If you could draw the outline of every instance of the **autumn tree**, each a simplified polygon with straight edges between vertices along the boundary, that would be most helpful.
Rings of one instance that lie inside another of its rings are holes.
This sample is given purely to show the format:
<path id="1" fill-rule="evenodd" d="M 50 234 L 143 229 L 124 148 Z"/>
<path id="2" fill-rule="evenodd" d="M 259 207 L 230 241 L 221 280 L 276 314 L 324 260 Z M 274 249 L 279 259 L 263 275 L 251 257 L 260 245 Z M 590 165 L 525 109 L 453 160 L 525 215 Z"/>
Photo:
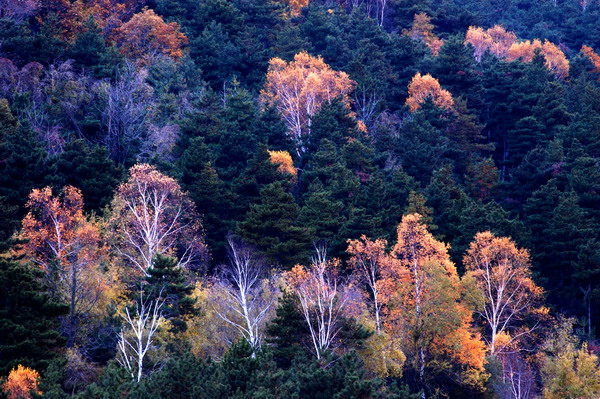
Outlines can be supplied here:
<path id="1" fill-rule="evenodd" d="M 419 40 L 424 42 L 430 50 L 433 55 L 437 56 L 444 42 L 433 33 L 434 26 L 431 22 L 431 17 L 422 12 L 415 14 L 412 26 L 410 30 L 404 31 L 404 34 L 410 37 L 414 40 Z"/>
<path id="2" fill-rule="evenodd" d="M 342 284 L 339 274 L 340 261 L 336 259 L 327 259 L 326 247 L 317 245 L 310 266 L 297 265 L 290 271 L 286 273 L 287 280 L 299 300 L 300 309 L 310 333 L 315 356 L 320 360 L 324 352 L 332 348 L 341 328 L 341 320 L 350 297 L 348 287 Z"/>
<path id="3" fill-rule="evenodd" d="M 121 52 L 137 62 L 145 63 L 148 59 L 160 54 L 166 55 L 175 59 L 180 59 L 183 55 L 183 47 L 188 43 L 188 39 L 180 30 L 180 26 L 175 22 L 167 23 L 151 9 L 144 9 L 142 12 L 135 14 L 132 18 L 117 29 L 115 34 L 117 43 Z"/>
<path id="4" fill-rule="evenodd" d="M 269 154 L 271 163 L 278 165 L 278 171 L 284 174 L 287 174 L 291 176 L 296 176 L 298 172 L 296 168 L 295 168 L 293 164 L 293 160 L 289 152 L 285 151 L 273 151 L 269 150 L 268 152 Z"/>
<path id="5" fill-rule="evenodd" d="M 106 288 L 104 276 L 99 270 L 103 255 L 103 249 L 100 242 L 100 233 L 97 225 L 87 220 L 83 212 L 83 199 L 80 191 L 72 186 L 65 186 L 59 195 L 55 196 L 50 187 L 32 190 L 26 205 L 29 211 L 23 220 L 21 238 L 25 240 L 23 247 L 24 252 L 29 259 L 40 267 L 45 274 L 49 286 L 55 295 L 69 304 L 69 315 L 63 323 L 63 329 L 69 339 L 68 344 L 73 346 L 81 318 L 93 311 L 95 306 L 102 297 Z"/>
<path id="6" fill-rule="evenodd" d="M 464 263 L 469 275 L 475 279 L 481 295 L 485 298 L 484 306 L 478 313 L 487 325 L 488 334 L 486 338 L 492 356 L 503 351 L 504 347 L 509 345 L 515 340 L 529 332 L 528 328 L 521 329 L 523 320 L 526 315 L 536 312 L 538 303 L 542 295 L 542 290 L 534 282 L 531 275 L 529 255 L 526 249 L 518 249 L 512 240 L 506 237 L 496 237 L 490 231 L 476 234 L 464 258 Z"/>
<path id="7" fill-rule="evenodd" d="M 349 93 L 354 88 L 355 84 L 346 73 L 333 70 L 325 63 L 321 57 L 314 57 L 305 52 L 300 52 L 294 56 L 294 60 L 288 63 L 280 58 L 272 58 L 269 63 L 265 86 L 261 93 L 262 104 L 275 106 L 282 116 L 287 125 L 289 134 L 296 143 L 297 149 L 299 155 L 306 151 L 306 143 L 310 135 L 312 119 L 324 103 L 328 103 L 337 98 L 341 98 L 344 104 L 349 104 Z"/>
<path id="8" fill-rule="evenodd" d="M 158 254 L 171 255 L 179 258 L 179 265 L 190 268 L 199 267 L 207 255 L 207 249 L 203 239 L 203 231 L 193 203 L 175 180 L 161 173 L 154 167 L 147 164 L 137 164 L 130 169 L 128 180 L 120 185 L 112 202 L 112 214 L 109 222 L 112 232 L 112 241 L 118 252 L 126 262 L 148 276 L 147 270 L 152 267 L 153 258 Z"/>
<path id="9" fill-rule="evenodd" d="M 393 267 L 392 262 L 394 261 L 384 252 L 388 241 L 381 239 L 373 241 L 363 235 L 360 239 L 354 240 L 348 240 L 348 252 L 351 256 L 349 263 L 351 266 L 360 276 L 369 289 L 372 302 L 372 309 L 375 319 L 377 333 L 382 332 L 382 306 L 383 304 L 381 299 L 382 269 Z"/>
<path id="10" fill-rule="evenodd" d="M 455 267 L 449 258 L 447 246 L 434 238 L 421 221 L 421 216 L 417 214 L 410 214 L 403 217 L 397 231 L 397 242 L 390 254 L 397 259 L 394 267 L 383 269 L 382 296 L 386 311 L 384 326 L 396 336 L 400 336 L 421 384 L 428 385 L 427 370 L 435 374 L 452 372 L 461 377 L 458 383 L 478 389 L 482 389 L 482 384 L 486 377 L 484 370 L 485 356 L 484 345 L 479 336 L 472 328 L 473 302 L 464 299 L 465 288 L 459 278 Z"/>
<path id="11" fill-rule="evenodd" d="M 527 40 L 523 41 L 518 41 L 512 44 L 508 51 L 506 58 L 508 61 L 521 60 L 524 62 L 531 62 L 537 52 L 544 56 L 547 69 L 556 75 L 560 79 L 568 77 L 570 65 L 563 51 L 558 46 L 547 40 L 542 43 L 539 39 L 535 39 L 532 41 Z"/>
<path id="12" fill-rule="evenodd" d="M 35 395 L 41 395 L 42 393 L 38 387 L 40 380 L 40 376 L 37 371 L 19 364 L 17 367 L 10 372 L 6 381 L 2 386 L 2 388 L 8 399 L 31 399 L 35 393 Z"/>
<path id="13" fill-rule="evenodd" d="M 486 50 L 500 58 L 506 58 L 510 48 L 517 38 L 513 32 L 507 31 L 500 25 L 496 25 L 486 30 L 480 27 L 470 26 L 467 31 L 465 39 L 465 43 L 471 44 L 474 49 L 474 56 L 477 62 L 480 62 Z"/>
<path id="14" fill-rule="evenodd" d="M 585 56 L 589 58 L 593 65 L 596 73 L 600 73 L 600 57 L 597 53 L 596 54 L 592 48 L 586 45 L 582 45 L 581 51 Z"/>
<path id="15" fill-rule="evenodd" d="M 418 110 L 425 101 L 430 98 L 437 107 L 447 110 L 451 110 L 454 105 L 454 101 L 450 92 L 442 88 L 438 80 L 433 77 L 430 74 L 422 75 L 418 72 L 412 79 L 408 87 L 408 93 L 409 95 L 406 101 L 406 104 L 412 112 Z"/>
<path id="16" fill-rule="evenodd" d="M 543 345 L 543 354 L 540 360 L 544 399 L 592 399 L 600 397 L 600 359 L 588 348 L 588 344 L 584 343 L 580 345 L 573 329 L 574 320 L 560 317 Z"/>

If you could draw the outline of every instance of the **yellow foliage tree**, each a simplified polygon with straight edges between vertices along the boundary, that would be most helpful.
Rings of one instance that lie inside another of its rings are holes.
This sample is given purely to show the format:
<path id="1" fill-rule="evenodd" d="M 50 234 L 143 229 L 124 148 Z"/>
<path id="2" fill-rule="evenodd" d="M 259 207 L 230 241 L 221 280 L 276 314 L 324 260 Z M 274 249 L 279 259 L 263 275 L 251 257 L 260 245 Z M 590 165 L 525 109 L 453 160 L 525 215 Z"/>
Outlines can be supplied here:
<path id="1" fill-rule="evenodd" d="M 297 176 L 297 169 L 294 167 L 292 158 L 290 154 L 286 151 L 273 151 L 269 150 L 268 152 L 270 157 L 270 160 L 272 164 L 278 165 L 278 171 L 284 174 L 288 174 L 293 176 Z"/>
<path id="2" fill-rule="evenodd" d="M 592 48 L 588 46 L 584 45 L 583 45 L 581 49 L 581 51 L 584 55 L 588 57 L 594 66 L 595 71 L 596 73 L 600 73 L 600 56 L 594 52 Z"/>
<path id="3" fill-rule="evenodd" d="M 415 14 L 412 26 L 410 30 L 405 30 L 404 34 L 415 40 L 421 40 L 427 45 L 433 55 L 435 56 L 439 55 L 439 51 L 443 44 L 443 40 L 439 39 L 433 32 L 434 26 L 431 22 L 431 18 L 423 12 Z"/>
<path id="4" fill-rule="evenodd" d="M 288 132 L 296 142 L 299 156 L 304 150 L 304 138 L 310 135 L 312 118 L 324 103 L 330 103 L 334 98 L 339 98 L 349 106 L 350 100 L 348 95 L 356 83 L 350 79 L 346 73 L 333 70 L 325 63 L 321 57 L 314 57 L 305 52 L 301 52 L 295 55 L 294 60 L 289 63 L 279 58 L 272 58 L 269 63 L 265 86 L 261 93 L 261 101 L 264 105 L 275 106 L 282 116 L 288 128 Z"/>
<path id="5" fill-rule="evenodd" d="M 542 289 L 535 284 L 532 278 L 528 251 L 524 249 L 518 249 L 512 240 L 506 237 L 497 237 L 488 231 L 476 235 L 464 258 L 464 263 L 469 275 L 474 278 L 484 300 L 484 307 L 478 312 L 487 325 L 489 333 L 487 339 L 490 353 L 494 355 L 500 352 L 517 338 L 527 334 L 529 330 L 525 328 L 521 330 L 517 329 L 525 316 L 533 314 L 542 295 Z"/>
<path id="6" fill-rule="evenodd" d="M 2 387 L 5 394 L 7 395 L 8 399 L 31 399 L 33 395 L 31 394 L 41 395 L 42 393 L 38 388 L 40 377 L 39 373 L 35 370 L 21 365 L 18 365 L 16 369 L 11 370 L 6 381 Z"/>
<path id="7" fill-rule="evenodd" d="M 435 105 L 441 109 L 452 110 L 454 105 L 454 101 L 450 92 L 442 88 L 438 80 L 433 77 L 430 74 L 422 75 L 418 72 L 412 79 L 408 87 L 408 96 L 406 103 L 411 112 L 417 111 L 428 98 L 431 98 Z"/>

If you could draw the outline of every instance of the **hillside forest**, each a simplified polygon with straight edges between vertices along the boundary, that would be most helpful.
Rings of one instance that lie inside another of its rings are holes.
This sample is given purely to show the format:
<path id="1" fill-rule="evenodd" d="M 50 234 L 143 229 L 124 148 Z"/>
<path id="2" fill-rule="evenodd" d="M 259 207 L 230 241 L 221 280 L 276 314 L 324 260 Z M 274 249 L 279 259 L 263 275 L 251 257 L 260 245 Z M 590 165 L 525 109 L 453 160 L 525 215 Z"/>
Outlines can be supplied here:
<path id="1" fill-rule="evenodd" d="M 120 398 L 353 399 L 599 399 L 600 391 L 600 0 L 0 0 L 0 399 L 116 399 Z"/>

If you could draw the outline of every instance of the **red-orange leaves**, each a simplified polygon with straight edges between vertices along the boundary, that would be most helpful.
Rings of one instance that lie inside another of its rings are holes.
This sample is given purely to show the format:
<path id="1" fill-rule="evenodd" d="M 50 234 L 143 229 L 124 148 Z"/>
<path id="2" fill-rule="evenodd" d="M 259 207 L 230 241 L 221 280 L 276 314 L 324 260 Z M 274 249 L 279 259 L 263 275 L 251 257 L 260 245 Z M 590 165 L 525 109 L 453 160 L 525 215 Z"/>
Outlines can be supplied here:
<path id="1" fill-rule="evenodd" d="M 406 101 L 406 105 L 409 107 L 410 111 L 417 111 L 429 97 L 437 107 L 447 110 L 451 110 L 454 105 L 454 101 L 450 92 L 442 88 L 438 80 L 433 77 L 430 74 L 422 75 L 418 72 L 412 79 L 408 87 L 408 92 L 409 96 Z"/>
<path id="2" fill-rule="evenodd" d="M 131 19 L 116 30 L 116 40 L 120 48 L 121 52 L 133 59 L 143 63 L 149 58 L 159 54 L 163 54 L 179 60 L 183 55 L 183 47 L 188 43 L 188 39 L 180 30 L 180 25 L 174 22 L 167 23 L 151 9 L 144 9 L 143 11 L 134 15 Z"/>
<path id="3" fill-rule="evenodd" d="M 483 366 L 485 357 L 484 345 L 471 327 L 473 310 L 471 304 L 463 300 L 464 287 L 448 254 L 446 245 L 433 237 L 421 220 L 421 215 L 411 214 L 403 217 L 398 229 L 397 243 L 390 254 L 397 260 L 394 267 L 383 269 L 382 296 L 385 306 L 385 327 L 392 335 L 401 337 L 406 352 L 411 358 L 412 364 L 420 379 L 424 381 L 428 372 L 448 372 L 443 367 L 453 367 L 455 372 L 461 376 L 461 382 L 481 390 L 485 374 Z"/>
<path id="4" fill-rule="evenodd" d="M 600 56 L 594 52 L 592 48 L 588 46 L 584 45 L 583 45 L 581 49 L 581 51 L 584 55 L 588 57 L 594 66 L 594 69 L 596 73 L 600 73 Z"/>
<path id="5" fill-rule="evenodd" d="M 280 58 L 272 58 L 269 63 L 265 87 L 261 92 L 261 101 L 267 105 L 275 106 L 281 114 L 288 128 L 289 133 L 296 142 L 299 154 L 304 151 L 303 142 L 305 136 L 310 134 L 312 118 L 324 103 L 328 103 L 336 98 L 340 98 L 348 105 L 350 101 L 348 95 L 355 85 L 346 73 L 333 70 L 325 63 L 321 57 L 313 57 L 304 51 L 295 55 L 294 60 L 288 63 Z"/>
<path id="6" fill-rule="evenodd" d="M 40 377 L 39 373 L 36 370 L 19 365 L 16 369 L 11 370 L 6 381 L 2 386 L 3 391 L 7 395 L 8 399 L 31 399 L 33 394 L 40 395 L 43 393 L 38 388 Z"/>

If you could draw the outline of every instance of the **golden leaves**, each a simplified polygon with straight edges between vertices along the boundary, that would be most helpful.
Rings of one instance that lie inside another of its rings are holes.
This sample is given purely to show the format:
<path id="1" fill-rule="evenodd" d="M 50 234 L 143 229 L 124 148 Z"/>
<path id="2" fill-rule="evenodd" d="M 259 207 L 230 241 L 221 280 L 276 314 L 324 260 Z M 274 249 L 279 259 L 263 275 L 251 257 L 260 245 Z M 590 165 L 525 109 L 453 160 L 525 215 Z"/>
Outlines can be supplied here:
<path id="1" fill-rule="evenodd" d="M 12 369 L 6 381 L 1 387 L 9 399 L 32 399 L 32 393 L 39 395 L 43 394 L 38 388 L 40 377 L 39 373 L 35 370 L 21 365 L 19 364 L 16 369 Z"/>
<path id="2" fill-rule="evenodd" d="M 448 110 L 452 110 L 454 106 L 454 101 L 450 92 L 442 88 L 438 80 L 433 77 L 430 74 L 422 75 L 418 72 L 412 79 L 408 87 L 408 96 L 406 103 L 411 112 L 418 110 L 425 101 L 430 97 L 436 106 L 442 109 Z"/>
<path id="3" fill-rule="evenodd" d="M 272 58 L 269 63 L 265 86 L 261 93 L 261 103 L 276 107 L 283 117 L 290 134 L 301 147 L 302 136 L 310 134 L 310 126 L 312 117 L 316 114 L 324 103 L 329 103 L 338 97 L 349 106 L 350 100 L 348 95 L 356 83 L 350 79 L 346 73 L 333 70 L 325 63 L 321 57 L 314 57 L 305 52 L 301 52 L 295 55 L 294 60 L 288 63 L 280 58 Z"/>
<path id="4" fill-rule="evenodd" d="M 284 174 L 288 174 L 292 176 L 297 176 L 297 169 L 294 167 L 292 158 L 288 151 L 274 151 L 268 150 L 270 158 L 270 162 L 273 164 L 278 165 L 278 171 Z"/>
<path id="5" fill-rule="evenodd" d="M 559 78 L 566 78 L 569 73 L 569 63 L 563 51 L 557 46 L 546 39 L 543 43 L 539 39 L 518 41 L 516 35 L 512 32 L 506 31 L 500 24 L 486 30 L 480 27 L 471 26 L 467 29 L 465 44 L 471 44 L 474 49 L 474 56 L 478 63 L 486 51 L 508 61 L 520 60 L 523 62 L 531 62 L 535 55 L 538 50 L 545 58 L 547 69 L 553 73 Z"/>
<path id="6" fill-rule="evenodd" d="M 434 26 L 431 22 L 431 17 L 422 12 L 415 14 L 411 29 L 402 33 L 408 36 L 415 40 L 422 40 L 428 47 L 433 55 L 437 56 L 444 42 L 433 33 Z"/>
<path id="7" fill-rule="evenodd" d="M 582 45 L 581 52 L 587 57 L 588 57 L 594 66 L 594 69 L 596 73 L 600 73 L 600 56 L 594 52 L 592 48 L 586 45 Z"/>

